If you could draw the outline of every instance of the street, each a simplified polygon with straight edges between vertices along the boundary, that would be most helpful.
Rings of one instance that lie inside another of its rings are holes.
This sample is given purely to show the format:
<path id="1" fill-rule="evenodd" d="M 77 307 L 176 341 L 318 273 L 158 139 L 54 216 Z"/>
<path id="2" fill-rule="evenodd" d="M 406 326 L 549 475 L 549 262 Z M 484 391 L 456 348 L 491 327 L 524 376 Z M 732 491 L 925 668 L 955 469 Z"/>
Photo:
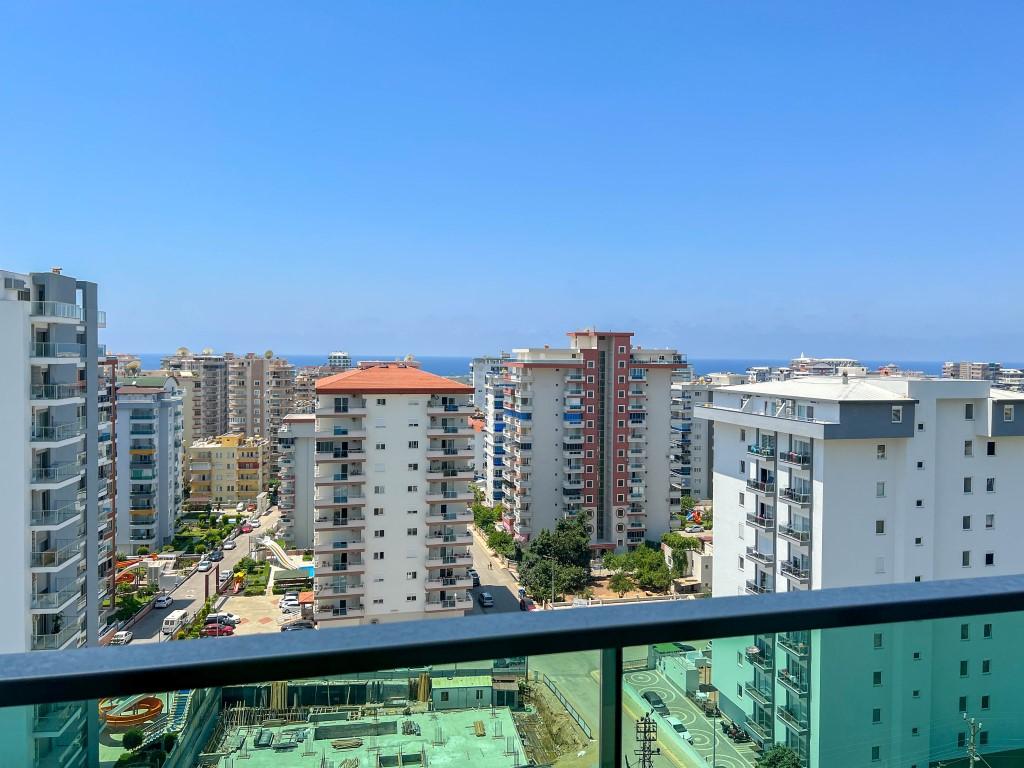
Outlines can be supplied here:
<path id="1" fill-rule="evenodd" d="M 166 638 L 161 634 L 161 626 L 164 618 L 171 610 L 186 609 L 190 616 L 200 609 L 207 596 L 215 594 L 220 572 L 233 568 L 241 559 L 249 555 L 251 545 L 255 546 L 257 539 L 265 534 L 276 526 L 279 516 L 279 510 L 275 507 L 260 519 L 262 526 L 251 534 L 240 534 L 236 540 L 238 545 L 235 549 L 224 551 L 224 560 L 214 564 L 214 568 L 205 573 L 195 572 L 170 593 L 174 601 L 170 607 L 163 609 L 153 609 L 132 628 L 134 643 L 158 642 Z"/>
<path id="2" fill-rule="evenodd" d="M 480 576 L 481 586 L 470 589 L 474 602 L 470 615 L 500 612 L 519 611 L 518 584 L 508 571 L 500 563 L 499 558 L 491 558 L 482 535 L 473 527 L 473 542 L 471 546 L 474 566 Z M 483 608 L 479 602 L 479 595 L 483 592 L 488 592 L 492 595 L 495 605 L 491 608 Z"/>

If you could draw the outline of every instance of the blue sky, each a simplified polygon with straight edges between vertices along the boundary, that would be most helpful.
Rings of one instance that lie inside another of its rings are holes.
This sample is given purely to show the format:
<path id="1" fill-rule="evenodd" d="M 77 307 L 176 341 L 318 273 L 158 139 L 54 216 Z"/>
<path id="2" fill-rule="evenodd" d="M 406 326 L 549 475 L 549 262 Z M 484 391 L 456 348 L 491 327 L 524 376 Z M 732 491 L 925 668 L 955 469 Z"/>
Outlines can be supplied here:
<path id="1" fill-rule="evenodd" d="M 33 271 L 54 266 L 98 283 L 110 319 L 105 340 L 118 350 L 163 351 L 179 346 L 314 352 L 339 349 L 469 355 L 520 345 L 561 342 L 568 328 L 596 325 L 636 331 L 638 344 L 676 346 L 694 356 L 786 357 L 799 352 L 899 359 L 1024 358 L 1022 347 L 1024 64 L 1020 43 L 1024 5 L 1010 2 L 554 3 L 5 3 L 0 19 L 0 266 Z"/>

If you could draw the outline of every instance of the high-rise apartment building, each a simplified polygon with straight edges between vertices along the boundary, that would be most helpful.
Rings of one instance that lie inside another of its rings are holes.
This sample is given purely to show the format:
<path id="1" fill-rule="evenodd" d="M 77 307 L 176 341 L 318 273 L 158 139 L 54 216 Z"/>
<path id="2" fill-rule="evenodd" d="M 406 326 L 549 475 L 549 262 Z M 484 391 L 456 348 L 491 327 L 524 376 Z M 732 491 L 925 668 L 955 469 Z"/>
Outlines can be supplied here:
<path id="1" fill-rule="evenodd" d="M 183 501 L 184 437 L 183 396 L 175 378 L 168 376 L 139 376 L 122 381 L 117 388 L 118 417 L 115 433 L 118 461 L 118 482 L 116 542 L 119 551 L 134 555 L 143 545 L 150 552 L 156 552 L 173 537 L 175 523 Z"/>
<path id="2" fill-rule="evenodd" d="M 710 500 L 713 496 L 712 472 L 713 430 L 710 422 L 694 418 L 694 409 L 712 401 L 714 389 L 745 383 L 746 377 L 740 374 L 724 373 L 711 373 L 694 380 L 673 382 L 672 387 L 672 405 L 671 409 L 673 442 L 670 456 L 672 463 L 672 486 L 681 496 L 691 496 L 699 500 Z"/>
<path id="3" fill-rule="evenodd" d="M 952 362 L 948 361 L 943 364 L 942 378 L 995 381 L 999 379 L 1002 366 L 996 362 L 978 362 L 962 361 Z"/>
<path id="4" fill-rule="evenodd" d="M 284 537 L 292 546 L 305 550 L 313 546 L 314 494 L 314 458 L 316 443 L 315 414 L 290 414 L 285 416 L 277 434 L 277 443 L 280 454 L 278 476 L 280 480 L 277 497 Z"/>
<path id="5" fill-rule="evenodd" d="M 472 359 L 470 363 L 470 374 L 474 390 L 473 401 L 478 410 L 483 411 L 486 403 L 486 393 L 487 379 L 491 374 L 502 373 L 504 369 L 504 364 L 508 358 L 506 354 L 495 357 L 480 357 Z"/>
<path id="6" fill-rule="evenodd" d="M 503 370 L 489 373 L 485 377 L 484 393 L 484 416 L 482 472 L 484 479 L 484 493 L 486 502 L 490 507 L 502 503 L 504 498 L 504 482 L 503 478 L 505 457 L 504 440 L 504 403 L 505 387 L 508 381 L 507 373 Z"/>
<path id="7" fill-rule="evenodd" d="M 212 349 L 204 349 L 200 355 L 193 355 L 187 348 L 181 347 L 173 356 L 162 359 L 162 369 L 178 377 L 179 372 L 190 372 L 193 378 L 179 377 L 183 385 L 192 391 L 192 413 L 185 413 L 186 423 L 191 420 L 187 427 L 193 441 L 229 433 L 227 359 L 224 355 L 214 354 Z"/>
<path id="8" fill-rule="evenodd" d="M 414 361 L 398 362 L 361 362 L 358 368 L 318 380 L 313 477 L 300 477 L 297 462 L 295 483 L 314 487 L 315 614 L 323 626 L 460 615 L 472 606 L 468 568 L 472 566 L 470 531 L 473 469 L 471 387 L 422 371 Z"/>
<path id="9" fill-rule="evenodd" d="M 543 348 L 516 349 L 504 364 L 508 374 L 494 383 L 502 388 L 503 484 L 504 526 L 521 542 L 528 541 L 535 532 L 552 528 L 562 516 L 585 515 L 594 550 L 621 550 L 658 537 L 669 529 L 670 514 L 679 505 L 680 495 L 670 487 L 671 411 L 671 384 L 673 376 L 686 370 L 684 358 L 675 350 L 632 347 L 632 333 L 586 330 L 569 333 L 570 347 L 561 349 Z M 488 414 L 489 431 L 494 428 L 497 413 Z M 494 451 L 494 433 L 486 444 Z"/>
<path id="10" fill-rule="evenodd" d="M 1024 391 L 1024 372 L 1020 369 L 1003 367 L 1000 371 L 997 381 L 997 386 L 1004 389 L 1008 389 L 1016 391 Z"/>
<path id="11" fill-rule="evenodd" d="M 352 368 L 352 361 L 349 353 L 342 351 L 335 351 L 328 354 L 328 360 L 327 367 L 334 373 L 344 372 Z"/>
<path id="12" fill-rule="evenodd" d="M 1024 395 L 994 389 L 989 382 L 939 379 L 829 377 L 716 389 L 713 401 L 695 410 L 714 427 L 715 596 L 908 582 L 1016 573 L 1024 571 L 1018 551 L 1024 524 L 1010 509 L 1024 491 Z M 785 743 L 799 753 L 805 765 L 929 765 L 929 755 L 954 755 L 965 709 L 985 717 L 983 702 L 1013 700 L 1017 694 L 1007 679 L 986 672 L 1016 664 L 1020 620 L 1009 617 L 958 622 L 913 623 L 829 631 L 794 632 L 715 641 L 713 675 L 722 711 L 762 743 Z M 987 750 L 1015 747 L 1024 734 L 1018 718 L 999 717 L 986 724 Z M 842 680 L 843 697 L 828 695 Z"/>
<path id="13" fill-rule="evenodd" d="M 187 452 L 188 470 L 191 480 L 189 503 L 193 509 L 202 508 L 207 504 L 223 508 L 242 503 L 255 503 L 257 495 L 264 491 L 269 480 L 267 465 L 269 454 L 269 442 L 263 437 L 247 437 L 237 434 L 229 434 L 194 442 Z"/>
<path id="14" fill-rule="evenodd" d="M 283 417 L 290 412 L 293 404 L 295 368 L 285 359 L 275 357 L 269 352 L 264 355 L 249 353 L 243 356 L 233 356 L 227 359 L 228 393 L 228 431 L 248 436 L 274 436 L 280 427 Z"/>
<path id="15" fill-rule="evenodd" d="M 102 603 L 111 596 L 113 545 L 112 497 L 114 492 L 112 425 L 113 402 L 102 381 L 107 352 L 98 342 L 98 331 L 106 322 L 97 305 L 97 286 L 54 271 L 47 273 L 22 274 L 0 270 L 0 341 L 3 373 L 0 377 L 0 486 L 4 493 L 8 542 L 3 559 L 6 617 L 0 625 L 0 651 L 58 650 L 100 643 L 112 629 L 111 609 Z"/>

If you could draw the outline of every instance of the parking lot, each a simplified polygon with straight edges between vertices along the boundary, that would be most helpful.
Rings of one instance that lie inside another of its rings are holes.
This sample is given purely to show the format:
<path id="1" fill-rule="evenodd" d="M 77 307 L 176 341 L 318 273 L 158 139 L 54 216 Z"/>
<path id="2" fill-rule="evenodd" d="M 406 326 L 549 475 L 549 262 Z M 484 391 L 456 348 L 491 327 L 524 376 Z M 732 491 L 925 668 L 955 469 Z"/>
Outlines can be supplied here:
<path id="1" fill-rule="evenodd" d="M 252 596 L 248 597 L 234 596 L 228 598 L 222 610 L 239 616 L 242 620 L 235 628 L 235 635 L 247 635 L 279 632 L 285 616 L 277 606 L 281 596 Z M 296 618 L 298 614 L 287 614 L 289 620 Z"/>

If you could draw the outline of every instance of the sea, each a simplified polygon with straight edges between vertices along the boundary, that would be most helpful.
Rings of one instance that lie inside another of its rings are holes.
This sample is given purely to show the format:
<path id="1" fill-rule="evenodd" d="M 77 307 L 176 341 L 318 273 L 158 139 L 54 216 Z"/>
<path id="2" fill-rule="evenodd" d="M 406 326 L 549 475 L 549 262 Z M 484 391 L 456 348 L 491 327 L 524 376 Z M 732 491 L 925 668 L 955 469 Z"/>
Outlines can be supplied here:
<path id="1" fill-rule="evenodd" d="M 749 367 L 760 366 L 776 367 L 789 365 L 790 359 L 710 358 L 690 358 L 689 362 L 693 367 L 696 375 L 718 372 L 744 373 Z M 444 376 L 468 376 L 472 356 L 423 356 L 417 358 L 425 371 Z M 870 370 L 874 370 L 883 365 L 894 364 L 903 370 L 923 373 L 927 375 L 941 375 L 943 362 L 939 361 L 865 360 L 859 362 Z M 326 364 L 326 355 L 296 354 L 283 353 L 280 355 L 298 367 Z M 159 368 L 161 359 L 171 353 L 138 353 L 144 371 Z M 386 354 L 353 355 L 353 361 L 368 360 L 389 360 L 400 359 L 402 355 Z M 1006 363 L 1005 365 L 1024 368 L 1024 364 Z"/>

